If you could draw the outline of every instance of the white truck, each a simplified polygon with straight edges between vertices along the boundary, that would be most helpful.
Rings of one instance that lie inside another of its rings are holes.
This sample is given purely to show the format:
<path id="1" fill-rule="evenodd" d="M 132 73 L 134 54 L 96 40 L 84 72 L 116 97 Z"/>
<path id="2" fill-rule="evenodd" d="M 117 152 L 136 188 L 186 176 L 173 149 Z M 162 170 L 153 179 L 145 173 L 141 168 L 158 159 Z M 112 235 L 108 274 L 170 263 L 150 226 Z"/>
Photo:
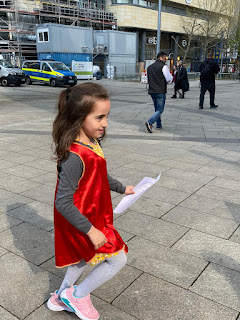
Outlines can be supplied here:
<path id="1" fill-rule="evenodd" d="M 20 85 L 25 83 L 26 79 L 25 75 L 21 69 L 15 67 L 9 62 L 5 60 L 0 60 L 0 84 L 4 87 L 9 86 L 7 85 L 13 84 L 17 86 L 21 86 Z"/>

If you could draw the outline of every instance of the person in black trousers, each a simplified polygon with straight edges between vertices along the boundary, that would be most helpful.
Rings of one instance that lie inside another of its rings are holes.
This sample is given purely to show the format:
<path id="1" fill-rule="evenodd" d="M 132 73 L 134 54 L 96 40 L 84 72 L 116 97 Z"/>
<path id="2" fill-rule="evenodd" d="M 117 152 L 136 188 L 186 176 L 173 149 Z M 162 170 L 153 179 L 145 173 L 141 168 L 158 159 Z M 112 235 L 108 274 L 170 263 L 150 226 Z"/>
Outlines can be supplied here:
<path id="1" fill-rule="evenodd" d="M 170 98 L 177 98 L 177 91 L 179 94 L 179 98 L 184 99 L 185 93 L 186 92 L 189 90 L 189 83 L 188 78 L 187 71 L 183 64 L 183 62 L 181 59 L 177 64 L 177 70 L 175 78 L 174 95 Z M 182 90 L 182 93 L 179 92 L 179 90 Z"/>
<path id="2" fill-rule="evenodd" d="M 200 66 L 200 70 L 199 68 L 200 74 L 200 78 L 201 88 L 200 92 L 199 109 L 203 109 L 204 98 L 206 91 L 209 91 L 210 95 L 210 107 L 211 109 L 216 108 L 219 106 L 214 103 L 215 97 L 215 76 L 220 70 L 218 63 L 215 60 L 207 58 Z"/>

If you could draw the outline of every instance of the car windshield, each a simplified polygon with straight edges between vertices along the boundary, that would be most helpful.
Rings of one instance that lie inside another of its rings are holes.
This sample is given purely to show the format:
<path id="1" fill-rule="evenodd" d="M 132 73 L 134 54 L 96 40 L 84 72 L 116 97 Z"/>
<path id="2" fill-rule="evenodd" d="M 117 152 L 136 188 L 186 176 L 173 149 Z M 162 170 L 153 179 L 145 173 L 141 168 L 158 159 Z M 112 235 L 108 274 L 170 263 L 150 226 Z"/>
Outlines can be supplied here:
<path id="1" fill-rule="evenodd" d="M 53 70 L 57 70 L 70 71 L 70 69 L 64 64 L 60 62 L 49 62 L 49 64 L 52 68 Z"/>
<path id="2" fill-rule="evenodd" d="M 0 65 L 1 65 L 6 68 L 14 68 L 14 67 L 10 62 L 6 61 L 0 61 Z"/>

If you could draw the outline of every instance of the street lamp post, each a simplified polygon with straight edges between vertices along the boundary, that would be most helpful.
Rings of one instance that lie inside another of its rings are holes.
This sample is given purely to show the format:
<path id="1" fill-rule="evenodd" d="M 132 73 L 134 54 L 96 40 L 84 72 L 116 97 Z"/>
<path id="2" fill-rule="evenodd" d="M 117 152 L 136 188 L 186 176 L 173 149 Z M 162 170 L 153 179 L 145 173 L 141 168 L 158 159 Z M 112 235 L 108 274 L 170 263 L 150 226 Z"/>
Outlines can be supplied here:
<path id="1" fill-rule="evenodd" d="M 162 0 L 159 0 L 158 3 L 158 22 L 157 37 L 157 41 L 156 54 L 158 54 L 160 50 L 161 33 L 161 16 L 162 4 Z"/>

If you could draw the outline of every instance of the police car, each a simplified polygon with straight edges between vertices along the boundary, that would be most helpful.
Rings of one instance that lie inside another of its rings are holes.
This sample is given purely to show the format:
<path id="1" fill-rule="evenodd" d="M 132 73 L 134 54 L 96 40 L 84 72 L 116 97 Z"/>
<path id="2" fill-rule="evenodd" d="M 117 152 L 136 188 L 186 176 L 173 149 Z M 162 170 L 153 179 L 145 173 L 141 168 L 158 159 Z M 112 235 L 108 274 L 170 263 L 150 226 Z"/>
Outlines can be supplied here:
<path id="1" fill-rule="evenodd" d="M 77 78 L 73 72 L 63 63 L 58 61 L 53 61 L 31 60 L 27 60 L 23 62 L 22 69 L 26 76 L 26 84 L 30 84 L 35 81 L 39 82 L 46 83 L 53 87 L 59 85 L 67 85 L 74 86 L 77 82 Z"/>

